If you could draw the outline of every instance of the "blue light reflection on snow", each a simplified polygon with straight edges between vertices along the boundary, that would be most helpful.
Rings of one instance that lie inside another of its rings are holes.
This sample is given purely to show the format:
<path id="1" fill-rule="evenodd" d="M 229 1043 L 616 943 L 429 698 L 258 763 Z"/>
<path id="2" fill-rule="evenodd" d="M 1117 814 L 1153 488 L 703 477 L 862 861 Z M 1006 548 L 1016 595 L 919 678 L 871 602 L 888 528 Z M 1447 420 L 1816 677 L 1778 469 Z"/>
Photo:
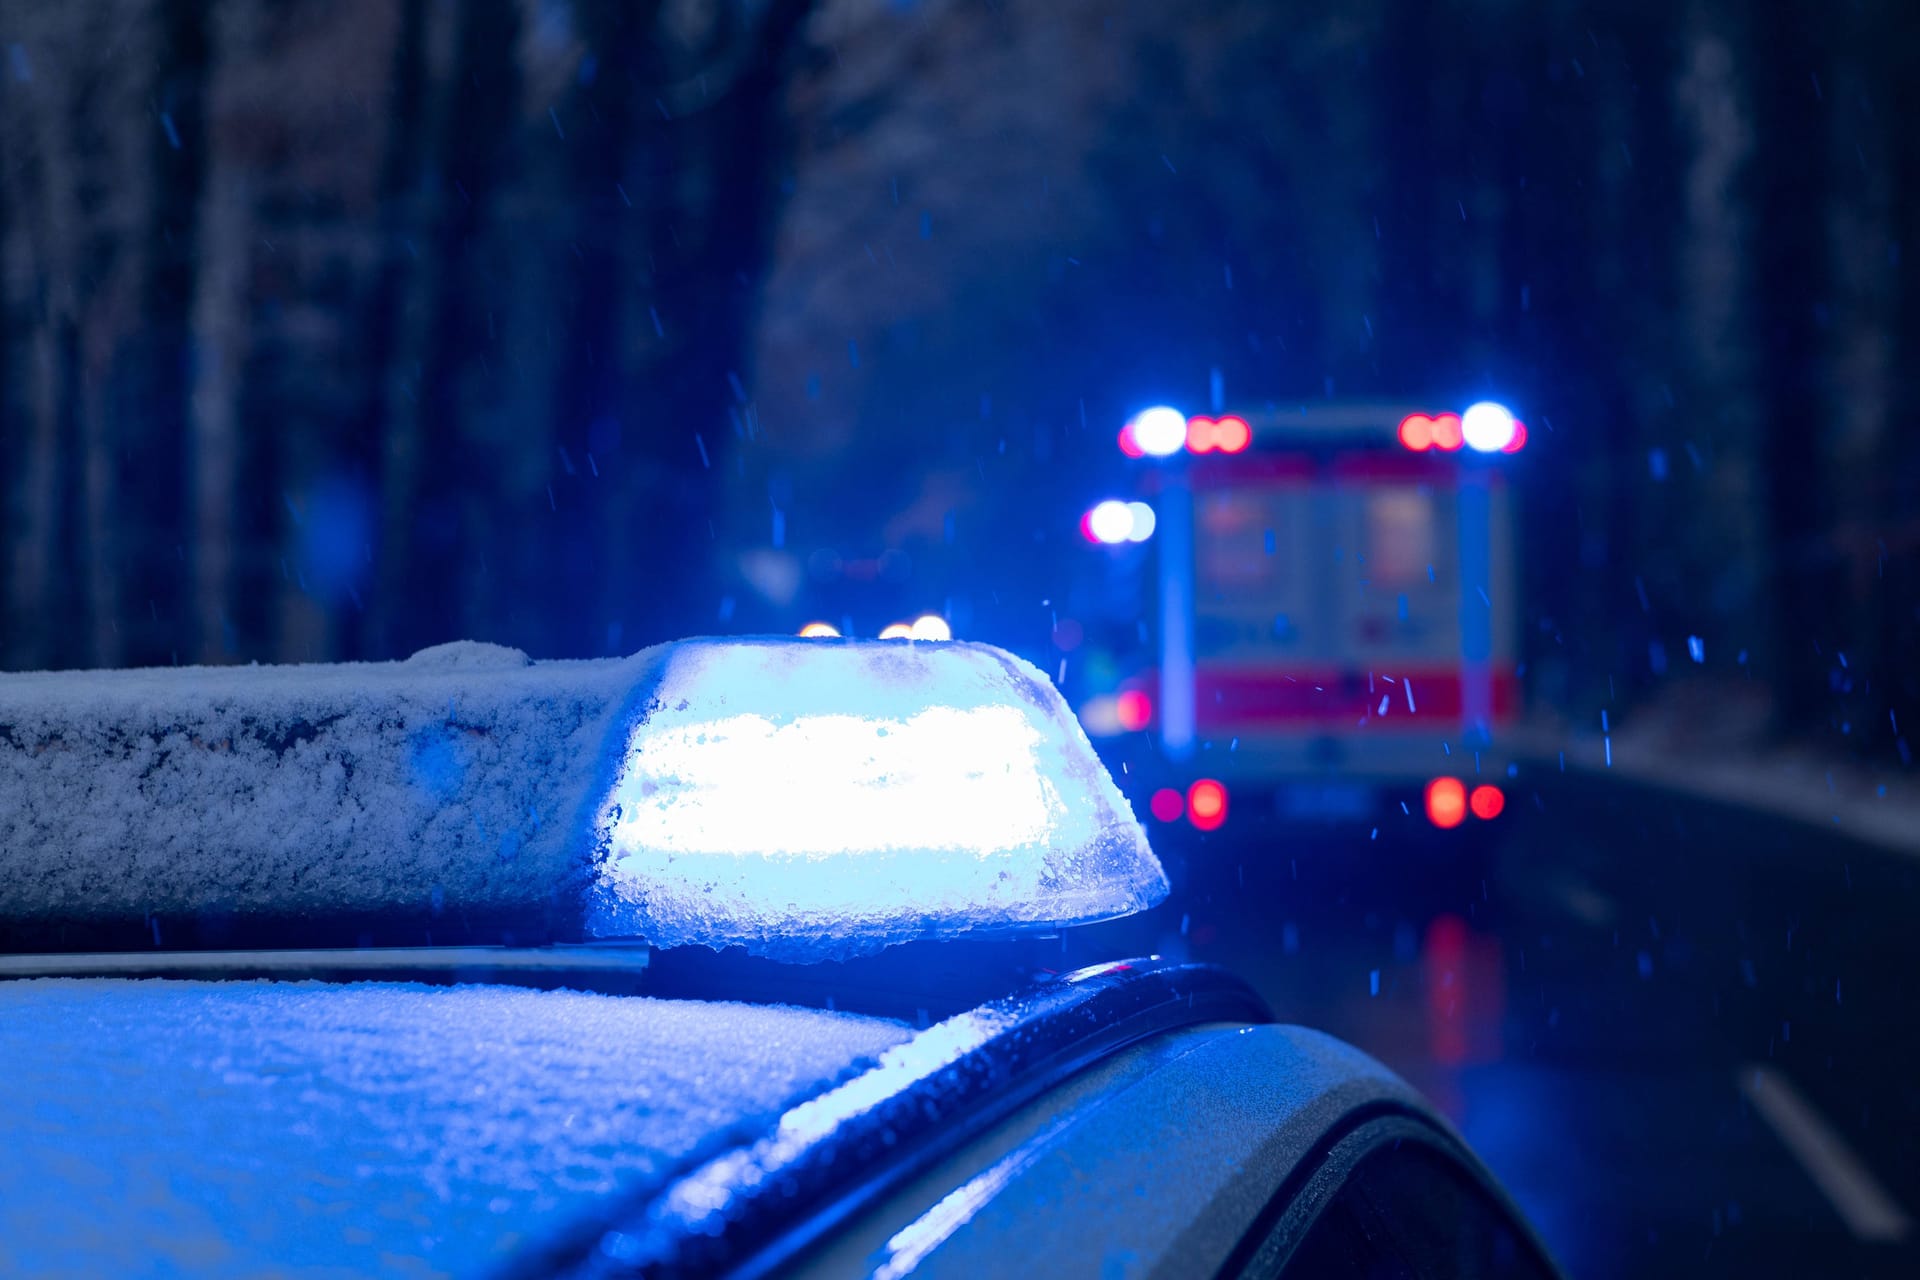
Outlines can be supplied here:
<path id="1" fill-rule="evenodd" d="M 794 1165 L 809 1149 L 832 1138 L 848 1121 L 926 1081 L 1020 1024 L 1017 1012 L 990 1006 L 952 1017 L 885 1051 L 873 1068 L 784 1113 L 772 1133 L 749 1146 L 720 1156 L 680 1180 L 648 1214 L 648 1234 L 612 1233 L 600 1243 L 602 1252 L 618 1262 L 640 1266 L 661 1258 L 675 1237 L 720 1235 L 736 1192 L 758 1186 Z"/>
<path id="2" fill-rule="evenodd" d="M 1100 919 L 1141 909 L 1163 896 L 1166 883 L 1137 823 L 1059 696 L 1038 671 L 997 649 L 965 643 L 912 644 L 782 640 L 744 643 L 690 642 L 676 648 L 616 768 L 597 821 L 603 897 L 595 934 L 642 933 L 658 946 L 739 944 L 782 959 L 815 959 L 872 950 L 910 938 Z"/>
<path id="3" fill-rule="evenodd" d="M 1046 1150 L 1047 1143 L 1072 1122 L 1070 1118 L 1059 1118 L 1044 1128 L 1031 1139 L 952 1192 L 891 1237 L 871 1262 L 870 1280 L 897 1280 L 913 1273 L 928 1256 L 969 1221 Z"/>

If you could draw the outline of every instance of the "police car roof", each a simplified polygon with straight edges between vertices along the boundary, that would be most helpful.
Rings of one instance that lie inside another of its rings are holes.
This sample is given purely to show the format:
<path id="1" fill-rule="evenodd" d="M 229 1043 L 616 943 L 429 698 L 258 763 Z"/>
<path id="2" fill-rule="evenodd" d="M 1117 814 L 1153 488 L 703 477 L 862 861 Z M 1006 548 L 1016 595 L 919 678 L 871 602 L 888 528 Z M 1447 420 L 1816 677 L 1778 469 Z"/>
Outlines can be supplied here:
<path id="1" fill-rule="evenodd" d="M 762 1126 L 801 1100 L 869 1066 L 913 1033 L 897 1021 L 814 1010 L 477 986 L 47 979 L 0 982 L 0 1059 L 7 1062 L 8 1157 L 0 1166 L 0 1251 L 21 1274 L 377 1274 L 404 1257 L 439 1275 L 496 1270 L 532 1237 L 563 1230 L 608 1196 L 630 1195 L 733 1134 Z"/>
<path id="2" fill-rule="evenodd" d="M 1239 982 L 1202 967 L 1137 961 L 1072 973 L 915 1029 L 899 1020 L 782 1006 L 415 983 L 28 979 L 0 983 L 0 1056 L 11 1064 L 7 1106 L 22 1137 L 0 1174 L 0 1233 L 12 1262 L 34 1273 L 370 1273 L 406 1257 L 437 1273 L 706 1269 L 809 1244 L 854 1189 L 893 1186 L 937 1155 L 1088 1064 L 1162 1032 L 1205 1023 L 1265 1021 L 1265 1007 Z"/>

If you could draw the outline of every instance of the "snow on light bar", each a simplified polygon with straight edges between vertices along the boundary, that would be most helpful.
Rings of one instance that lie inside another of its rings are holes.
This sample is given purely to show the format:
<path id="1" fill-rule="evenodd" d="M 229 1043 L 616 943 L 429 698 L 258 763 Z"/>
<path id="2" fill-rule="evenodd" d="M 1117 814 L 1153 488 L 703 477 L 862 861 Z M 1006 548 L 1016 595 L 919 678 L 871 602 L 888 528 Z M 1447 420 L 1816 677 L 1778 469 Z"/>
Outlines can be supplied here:
<path id="1" fill-rule="evenodd" d="M 1158 902 L 1167 884 L 1138 824 L 1047 677 L 1010 654 L 979 644 L 783 639 L 675 642 L 624 659 L 533 663 L 517 651 L 463 642 L 398 663 L 0 675 L 0 936 L 33 948 L 137 930 L 142 944 L 168 946 L 167 928 L 205 943 L 209 925 L 290 923 L 351 945 L 371 921 L 422 920 L 446 934 L 493 920 L 517 940 L 643 937 L 657 946 L 739 946 L 795 962 L 844 956 L 914 939 L 1049 928 L 1127 914 Z"/>

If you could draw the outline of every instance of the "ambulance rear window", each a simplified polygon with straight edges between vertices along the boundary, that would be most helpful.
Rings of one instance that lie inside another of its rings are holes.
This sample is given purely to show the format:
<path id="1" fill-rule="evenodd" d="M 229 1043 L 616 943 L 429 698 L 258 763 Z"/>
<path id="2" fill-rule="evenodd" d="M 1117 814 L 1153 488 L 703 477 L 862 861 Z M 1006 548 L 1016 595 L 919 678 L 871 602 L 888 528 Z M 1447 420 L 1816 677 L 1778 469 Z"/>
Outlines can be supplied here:
<path id="1" fill-rule="evenodd" d="M 1271 590 L 1280 587 L 1298 549 L 1287 545 L 1285 530 L 1286 504 L 1297 499 L 1277 489 L 1224 489 L 1204 494 L 1198 501 L 1196 568 L 1202 603 L 1216 593 Z"/>
<path id="2" fill-rule="evenodd" d="M 1379 587 L 1399 587 L 1425 580 L 1429 566 L 1434 562 L 1434 501 L 1431 492 L 1412 486 L 1396 486 L 1369 492 L 1364 501 L 1364 535 L 1366 539 L 1367 578 Z"/>

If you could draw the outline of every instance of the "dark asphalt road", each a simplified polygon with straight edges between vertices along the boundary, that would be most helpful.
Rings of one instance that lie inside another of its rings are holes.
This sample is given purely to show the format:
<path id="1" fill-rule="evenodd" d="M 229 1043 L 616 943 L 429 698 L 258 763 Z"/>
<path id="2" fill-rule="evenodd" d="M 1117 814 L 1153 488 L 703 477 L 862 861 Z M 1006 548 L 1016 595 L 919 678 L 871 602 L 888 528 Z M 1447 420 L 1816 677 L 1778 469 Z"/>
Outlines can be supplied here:
<path id="1" fill-rule="evenodd" d="M 1548 773 L 1515 782 L 1507 815 L 1466 839 L 1394 813 L 1377 835 L 1284 823 L 1241 796 L 1226 829 L 1208 836 L 1165 826 L 1154 833 L 1176 879 L 1176 899 L 1148 919 L 1157 949 L 1221 963 L 1253 979 L 1285 1019 L 1325 1029 L 1369 1050 L 1433 1096 L 1506 1183 L 1575 1277 L 1920 1276 L 1920 962 L 1920 860 L 1852 843 L 1839 834 L 1597 777 Z"/>

